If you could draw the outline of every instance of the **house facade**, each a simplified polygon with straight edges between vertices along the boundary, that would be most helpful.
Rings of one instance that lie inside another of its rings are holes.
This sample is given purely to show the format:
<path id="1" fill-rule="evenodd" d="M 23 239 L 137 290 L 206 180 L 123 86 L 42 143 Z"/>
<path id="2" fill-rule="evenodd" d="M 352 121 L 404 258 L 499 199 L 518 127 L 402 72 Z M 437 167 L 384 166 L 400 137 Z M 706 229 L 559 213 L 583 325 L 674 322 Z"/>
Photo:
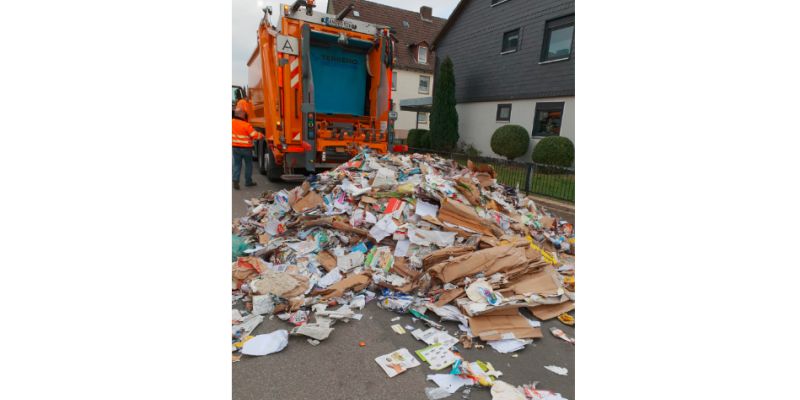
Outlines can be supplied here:
<path id="1" fill-rule="evenodd" d="M 436 59 L 431 48 L 434 39 L 447 20 L 432 16 L 432 7 L 422 6 L 419 11 L 411 11 L 363 0 L 329 0 L 326 12 L 330 14 L 336 14 L 352 4 L 355 6 L 348 17 L 370 23 L 391 26 L 395 43 L 394 68 L 392 83 L 392 97 L 394 104 L 394 111 L 398 112 L 398 118 L 395 124 L 395 138 L 405 139 L 409 130 L 414 128 L 429 129 L 429 113 L 423 112 L 401 111 L 399 104 L 401 100 L 414 99 L 431 96 L 433 89 L 434 71 Z"/>
<path id="2" fill-rule="evenodd" d="M 496 157 L 490 146 L 491 135 L 497 128 L 506 124 L 515 124 L 524 127 L 532 138 L 528 152 L 518 160 L 530 160 L 532 149 L 539 140 L 548 136 L 563 136 L 575 141 L 575 108 L 574 71 L 575 57 L 574 34 L 575 25 L 574 0 L 461 0 L 433 43 L 438 62 L 449 56 L 454 64 L 460 142 L 472 145 L 486 156 Z"/>

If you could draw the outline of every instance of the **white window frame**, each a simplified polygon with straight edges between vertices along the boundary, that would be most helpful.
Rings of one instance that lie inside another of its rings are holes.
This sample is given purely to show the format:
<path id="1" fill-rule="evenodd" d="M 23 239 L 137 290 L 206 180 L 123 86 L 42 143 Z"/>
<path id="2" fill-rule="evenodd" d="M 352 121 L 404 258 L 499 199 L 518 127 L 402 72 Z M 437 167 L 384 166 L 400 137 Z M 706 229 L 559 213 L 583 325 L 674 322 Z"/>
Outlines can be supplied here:
<path id="1" fill-rule="evenodd" d="M 428 50 L 429 49 L 425 46 L 418 46 L 418 49 L 417 60 L 419 64 L 427 64 Z M 424 49 L 424 61 L 422 55 Z"/>
<path id="2" fill-rule="evenodd" d="M 522 28 L 520 27 L 518 28 L 512 29 L 508 31 L 504 32 L 501 38 L 501 55 L 513 53 L 518 51 L 521 45 L 522 37 Z M 503 47 L 505 44 L 505 40 L 506 34 L 510 33 L 516 31 L 517 31 L 517 42 L 516 46 L 512 49 L 503 51 Z"/>
<path id="3" fill-rule="evenodd" d="M 417 112 L 417 123 L 420 124 L 427 125 L 429 120 L 428 113 L 426 112 Z M 424 121 L 420 121 L 420 116 L 424 117 Z"/>
<path id="4" fill-rule="evenodd" d="M 421 94 L 430 94 L 431 84 L 431 77 L 427 75 L 421 75 L 419 76 L 418 89 L 418 93 Z M 427 78 L 427 90 L 422 92 L 421 87 L 421 83 L 423 80 L 423 78 Z"/>

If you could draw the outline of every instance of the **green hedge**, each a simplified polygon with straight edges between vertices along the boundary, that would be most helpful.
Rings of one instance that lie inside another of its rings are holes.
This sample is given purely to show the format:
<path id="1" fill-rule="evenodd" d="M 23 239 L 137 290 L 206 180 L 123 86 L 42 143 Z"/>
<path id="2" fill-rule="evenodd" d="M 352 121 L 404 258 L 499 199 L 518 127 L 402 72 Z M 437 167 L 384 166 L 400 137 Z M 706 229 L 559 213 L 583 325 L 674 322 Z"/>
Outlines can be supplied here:
<path id="1" fill-rule="evenodd" d="M 574 145 L 571 140 L 565 137 L 555 136 L 544 138 L 538 142 L 533 151 L 532 156 L 533 162 L 541 164 L 568 167 L 572 166 L 574 159 Z"/>
<path id="2" fill-rule="evenodd" d="M 412 129 L 408 131 L 407 141 L 407 145 L 410 147 L 415 148 L 430 149 L 430 134 L 429 130 L 423 129 Z"/>
<path id="3" fill-rule="evenodd" d="M 530 140 L 527 130 L 523 127 L 518 125 L 510 124 L 498 128 L 492 135 L 490 144 L 492 151 L 499 155 L 503 156 L 510 160 L 523 155 L 527 152 Z"/>

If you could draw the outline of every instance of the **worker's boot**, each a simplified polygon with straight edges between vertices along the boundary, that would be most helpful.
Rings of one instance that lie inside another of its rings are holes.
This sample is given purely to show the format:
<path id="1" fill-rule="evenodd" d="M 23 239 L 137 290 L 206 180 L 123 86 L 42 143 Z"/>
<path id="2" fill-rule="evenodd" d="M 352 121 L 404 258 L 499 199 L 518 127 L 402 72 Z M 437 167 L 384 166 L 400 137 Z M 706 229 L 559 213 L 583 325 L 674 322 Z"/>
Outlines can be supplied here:
<path id="1" fill-rule="evenodd" d="M 256 186 L 256 184 L 253 180 L 253 182 L 246 183 L 245 186 L 248 187 Z"/>
<path id="2" fill-rule="evenodd" d="M 237 190 L 241 189 L 240 188 L 239 182 L 235 181 L 233 183 L 233 189 Z"/>

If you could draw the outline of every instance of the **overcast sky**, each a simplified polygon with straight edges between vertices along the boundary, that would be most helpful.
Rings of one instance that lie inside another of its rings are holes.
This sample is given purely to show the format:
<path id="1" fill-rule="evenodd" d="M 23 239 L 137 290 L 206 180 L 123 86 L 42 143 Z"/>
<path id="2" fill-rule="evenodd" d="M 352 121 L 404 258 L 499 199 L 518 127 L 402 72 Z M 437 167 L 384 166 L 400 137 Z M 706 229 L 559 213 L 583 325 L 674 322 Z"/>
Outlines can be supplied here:
<path id="1" fill-rule="evenodd" d="M 247 83 L 246 63 L 256 46 L 256 35 L 259 22 L 263 15 L 262 8 L 266 5 L 271 5 L 273 9 L 273 23 L 277 22 L 277 14 L 280 3 L 291 4 L 293 0 L 276 1 L 254 0 L 233 0 L 232 17 L 232 72 L 233 84 L 243 86 Z M 438 17 L 447 18 L 458 3 L 458 0 L 376 0 L 375 2 L 410 10 L 418 11 L 421 5 L 427 5 L 433 7 L 433 15 Z M 324 12 L 327 8 L 328 0 L 318 0 L 315 10 Z"/>

